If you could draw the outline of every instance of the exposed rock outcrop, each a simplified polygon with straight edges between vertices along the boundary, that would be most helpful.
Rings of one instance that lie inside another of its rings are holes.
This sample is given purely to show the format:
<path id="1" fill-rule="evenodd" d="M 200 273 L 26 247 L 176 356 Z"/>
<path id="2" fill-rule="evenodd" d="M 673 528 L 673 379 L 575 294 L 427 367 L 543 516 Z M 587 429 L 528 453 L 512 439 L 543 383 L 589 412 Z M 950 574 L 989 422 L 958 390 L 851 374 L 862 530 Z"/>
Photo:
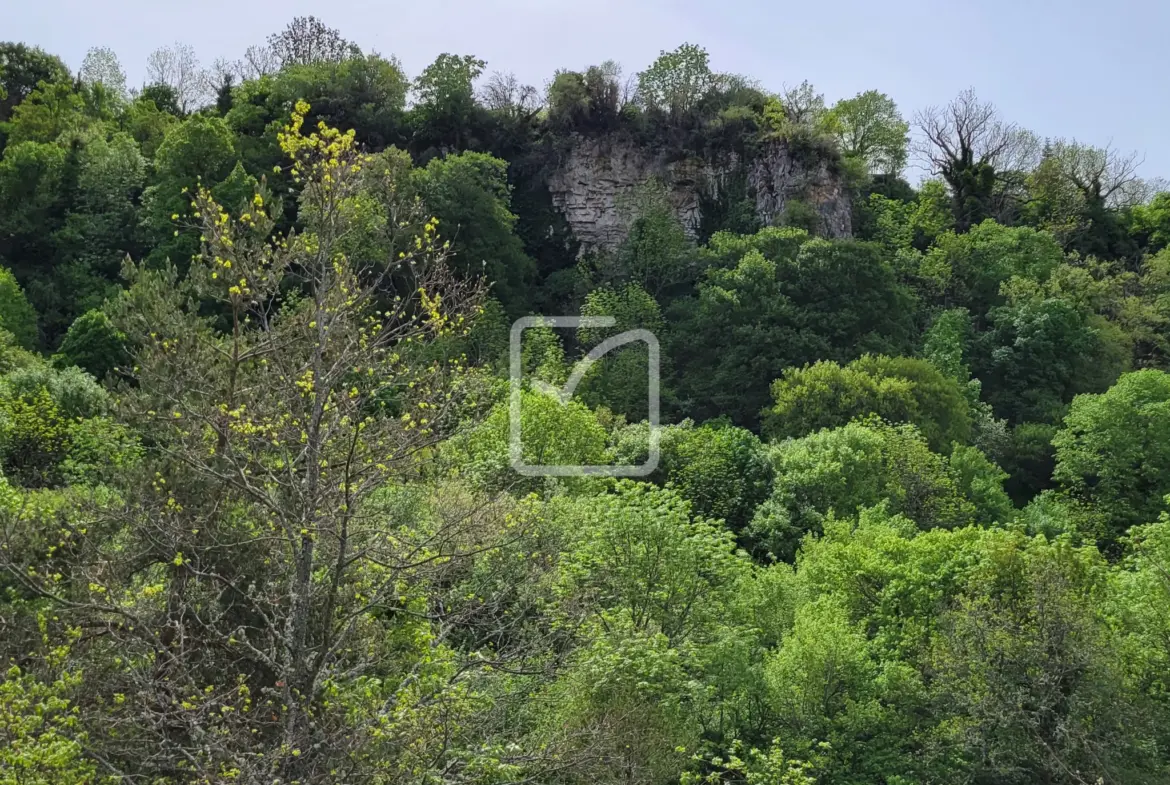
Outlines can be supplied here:
<path id="1" fill-rule="evenodd" d="M 784 142 L 775 142 L 748 163 L 748 189 L 754 197 L 757 216 L 763 225 L 771 225 L 783 216 L 786 203 L 791 199 L 798 199 L 814 207 L 820 215 L 819 235 L 829 238 L 844 238 L 852 235 L 852 212 L 850 196 L 842 178 L 831 170 L 828 161 L 794 155 Z"/>
<path id="2" fill-rule="evenodd" d="M 714 197 L 737 171 L 746 174 L 748 197 L 754 199 L 757 216 L 765 226 L 780 220 L 789 199 L 801 199 L 815 208 L 820 216 L 820 235 L 834 238 L 851 236 L 851 207 L 847 188 L 826 161 L 793 154 L 784 142 L 772 142 L 745 163 L 732 154 L 715 161 L 695 158 L 669 160 L 663 153 L 638 145 L 624 135 L 578 137 L 547 183 L 554 204 L 564 215 L 584 249 L 613 249 L 624 239 L 635 214 L 632 202 L 638 188 L 655 179 L 662 184 L 683 228 L 693 236 L 699 227 L 702 194 Z"/>

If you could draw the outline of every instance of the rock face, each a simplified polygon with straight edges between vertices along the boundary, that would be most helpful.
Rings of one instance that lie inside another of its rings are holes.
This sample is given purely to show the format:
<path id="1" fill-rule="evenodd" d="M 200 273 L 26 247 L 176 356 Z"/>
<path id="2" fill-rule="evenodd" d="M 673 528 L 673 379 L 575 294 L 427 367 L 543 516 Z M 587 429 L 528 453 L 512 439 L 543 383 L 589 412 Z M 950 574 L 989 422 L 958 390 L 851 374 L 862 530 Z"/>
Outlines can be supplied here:
<path id="1" fill-rule="evenodd" d="M 814 207 L 820 216 L 819 235 L 829 238 L 846 238 L 852 236 L 852 210 L 850 196 L 842 179 L 831 171 L 827 162 L 823 160 L 814 161 L 811 165 L 801 158 L 794 156 L 785 143 L 777 142 L 748 164 L 748 191 L 754 195 L 757 216 L 763 225 L 771 225 L 782 217 L 787 202 L 791 199 L 799 199 Z"/>
<path id="2" fill-rule="evenodd" d="M 774 142 L 742 166 L 734 155 L 712 161 L 700 159 L 668 160 L 660 152 L 640 146 L 623 136 L 578 137 L 547 183 L 554 205 L 562 212 L 584 250 L 612 250 L 624 240 L 635 213 L 633 201 L 639 188 L 656 179 L 666 188 L 667 197 L 685 230 L 693 236 L 700 225 L 700 195 L 715 196 L 735 171 L 745 172 L 749 197 L 754 198 L 757 215 L 763 225 L 770 225 L 781 217 L 789 199 L 801 199 L 815 208 L 820 216 L 820 235 L 835 238 L 851 236 L 851 205 L 846 187 L 823 160 L 810 163 L 793 154 L 783 142 Z"/>

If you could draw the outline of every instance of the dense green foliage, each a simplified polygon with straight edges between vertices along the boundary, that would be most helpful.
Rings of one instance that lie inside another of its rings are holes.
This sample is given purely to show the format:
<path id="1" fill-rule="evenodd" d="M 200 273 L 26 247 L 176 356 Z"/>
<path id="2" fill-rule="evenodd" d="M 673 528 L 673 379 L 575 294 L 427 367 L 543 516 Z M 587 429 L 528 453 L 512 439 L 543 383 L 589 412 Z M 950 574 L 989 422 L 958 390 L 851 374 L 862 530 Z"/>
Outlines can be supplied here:
<path id="1" fill-rule="evenodd" d="M 825 360 L 803 368 L 790 369 L 772 386 L 776 405 L 767 411 L 764 432 L 773 438 L 798 437 L 821 429 L 842 426 L 858 416 L 873 413 L 891 422 L 912 422 L 919 428 L 935 451 L 948 452 L 951 444 L 969 442 L 971 435 L 969 406 L 956 379 L 948 377 L 930 361 L 914 358 L 894 358 L 866 355 L 844 367 Z"/>
<path id="2" fill-rule="evenodd" d="M 555 73 L 544 95 L 469 54 L 444 53 L 416 76 L 308 16 L 206 73 L 182 43 L 150 55 L 150 83 L 131 90 L 112 50 L 91 49 L 76 79 L 58 58 L 28 44 L 0 43 L 0 783 L 126 783 L 697 785 L 1161 785 L 1170 771 L 1170 197 L 1136 178 L 1134 158 L 1064 139 L 1040 144 L 968 93 L 913 120 L 930 180 L 905 182 L 911 126 L 890 97 L 873 89 L 830 105 L 809 83 L 776 94 L 744 77 L 718 72 L 703 48 L 685 43 L 626 80 L 615 62 Z M 553 203 L 549 181 L 577 144 L 590 137 L 643 146 L 674 165 L 739 162 L 680 212 L 678 192 L 653 179 L 615 207 L 627 221 L 613 247 L 585 247 Z M 766 149 L 828 174 L 852 204 L 852 238 L 826 231 L 814 192 L 795 193 L 765 226 L 744 164 Z M 526 329 L 510 381 L 509 324 L 539 313 L 613 317 L 612 325 Z M 633 478 L 520 471 L 525 465 L 645 467 Z M 649 330 L 658 346 L 629 342 L 584 368 L 590 349 L 629 330 Z M 662 425 L 652 429 L 647 383 L 657 351 Z"/>

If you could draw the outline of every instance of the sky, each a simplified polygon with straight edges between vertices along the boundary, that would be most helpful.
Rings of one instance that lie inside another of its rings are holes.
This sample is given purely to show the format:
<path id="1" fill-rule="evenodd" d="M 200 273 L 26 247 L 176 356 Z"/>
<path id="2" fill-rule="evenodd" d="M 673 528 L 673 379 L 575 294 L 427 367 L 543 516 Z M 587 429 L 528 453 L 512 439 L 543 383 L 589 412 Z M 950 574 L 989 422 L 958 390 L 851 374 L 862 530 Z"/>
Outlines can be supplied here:
<path id="1" fill-rule="evenodd" d="M 749 75 L 773 92 L 808 79 L 831 102 L 873 88 L 891 95 L 907 118 L 926 106 L 943 104 L 966 87 L 997 106 L 1003 118 L 1047 138 L 1061 137 L 1143 154 L 1142 176 L 1170 178 L 1170 88 L 1165 57 L 1170 5 L 1164 0 L 935 0 L 800 0 L 412 0 L 365 1 L 155 0 L 38 0 L 14 3 L 4 11 L 0 39 L 22 41 L 58 54 L 75 70 L 90 47 L 107 45 L 117 53 L 132 85 L 141 85 L 149 52 L 178 40 L 194 46 L 205 65 L 220 57 L 235 59 L 298 15 L 314 15 L 365 49 L 397 57 L 412 77 L 442 52 L 475 55 L 487 61 L 489 71 L 515 72 L 523 81 L 542 87 L 557 68 L 581 68 L 613 58 L 631 75 L 649 65 L 660 52 L 687 41 L 707 48 L 713 70 Z"/>

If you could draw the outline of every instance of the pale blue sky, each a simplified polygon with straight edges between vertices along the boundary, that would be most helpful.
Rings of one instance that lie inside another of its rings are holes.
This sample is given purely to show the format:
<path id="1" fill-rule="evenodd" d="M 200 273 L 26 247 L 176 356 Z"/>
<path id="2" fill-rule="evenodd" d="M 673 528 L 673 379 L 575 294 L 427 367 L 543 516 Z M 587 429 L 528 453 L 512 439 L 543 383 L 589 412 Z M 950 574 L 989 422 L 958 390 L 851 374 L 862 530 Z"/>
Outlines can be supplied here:
<path id="1" fill-rule="evenodd" d="M 314 14 L 365 48 L 396 55 L 413 76 L 442 51 L 479 55 L 492 70 L 512 71 L 540 87 L 557 67 L 577 68 L 613 58 L 631 74 L 645 67 L 660 51 L 688 41 L 708 48 L 714 69 L 747 74 L 773 90 L 808 79 L 831 101 L 871 88 L 891 94 L 907 117 L 923 106 L 944 102 L 966 86 L 999 107 L 1004 117 L 1045 136 L 1075 137 L 1085 142 L 1144 153 L 1143 176 L 1170 176 L 1170 82 L 1165 55 L 1170 24 L 1170 4 L 1162 0 L 980 0 L 961 4 L 920 0 L 855 0 L 783 2 L 760 0 L 430 0 L 378 2 L 357 0 L 259 2 L 255 0 L 102 0 L 31 0 L 6 7 L 0 39 L 22 40 L 55 52 L 76 68 L 89 46 L 109 46 L 118 53 L 132 85 L 141 83 L 148 53 L 178 39 L 194 46 L 205 64 L 221 56 L 234 59 L 296 15 Z"/>

